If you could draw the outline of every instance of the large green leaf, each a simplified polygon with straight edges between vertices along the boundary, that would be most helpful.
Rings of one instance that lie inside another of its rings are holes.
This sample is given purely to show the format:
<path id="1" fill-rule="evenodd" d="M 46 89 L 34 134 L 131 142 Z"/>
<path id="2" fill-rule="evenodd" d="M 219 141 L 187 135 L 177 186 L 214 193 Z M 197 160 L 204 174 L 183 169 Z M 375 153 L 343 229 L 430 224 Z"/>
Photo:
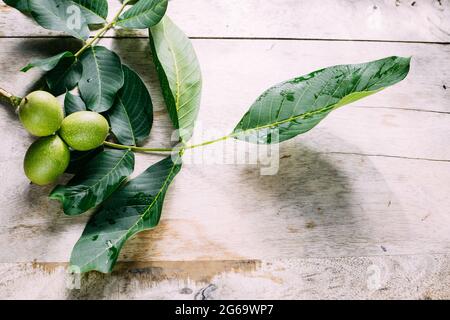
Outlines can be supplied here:
<path id="1" fill-rule="evenodd" d="M 104 23 L 107 17 L 108 13 L 108 4 L 107 0 L 71 0 L 74 2 L 80 7 L 83 12 L 88 24 L 99 24 Z"/>
<path id="2" fill-rule="evenodd" d="M 60 61 L 60 60 L 64 58 L 72 57 L 74 56 L 71 52 L 67 51 L 66 51 L 53 56 L 48 58 L 42 59 L 37 59 L 33 60 L 26 66 L 21 69 L 22 72 L 26 72 L 31 69 L 35 67 L 37 67 L 45 71 L 49 71 L 56 67 L 56 66 Z"/>
<path id="3" fill-rule="evenodd" d="M 6 4 L 10 6 L 15 8 L 23 13 L 29 13 L 30 11 L 28 0 L 3 0 Z"/>
<path id="4" fill-rule="evenodd" d="M 150 29 L 150 42 L 154 59 L 162 89 L 164 98 L 172 121 L 175 127 L 180 130 L 179 133 L 180 137 L 183 141 L 187 141 L 191 137 L 199 109 L 200 104 L 202 83 L 200 67 L 193 47 L 190 41 L 184 33 L 166 16 L 165 16 L 159 24 Z"/>
<path id="5" fill-rule="evenodd" d="M 29 0 L 29 6 L 33 17 L 39 25 L 47 29 L 65 32 L 77 38 L 85 40 L 89 37 L 89 30 L 86 18 L 82 10 L 71 1 L 63 0 Z"/>
<path id="6" fill-rule="evenodd" d="M 181 168 L 181 163 L 173 162 L 170 156 L 152 166 L 136 178 L 130 181 L 123 187 L 114 192 L 111 196 L 92 217 L 88 223 L 81 237 L 76 244 L 72 252 L 70 262 L 73 269 L 82 272 L 94 270 L 106 273 L 111 271 L 126 240 L 141 231 L 155 227 L 159 222 L 165 195 L 170 183 Z"/>
<path id="7" fill-rule="evenodd" d="M 71 114 L 72 113 L 80 111 L 86 111 L 86 106 L 83 100 L 78 96 L 74 95 L 69 92 L 67 92 L 65 96 L 64 103 L 65 115 L 67 116 Z"/>
<path id="8" fill-rule="evenodd" d="M 82 66 L 80 62 L 73 57 L 67 57 L 61 59 L 57 65 L 53 69 L 46 73 L 45 78 L 50 92 L 56 96 L 63 94 L 67 91 L 73 89 L 78 83 L 81 78 L 82 74 Z"/>
<path id="9" fill-rule="evenodd" d="M 150 95 L 144 83 L 136 73 L 128 67 L 123 64 L 124 80 L 124 84 L 117 96 L 114 106 L 110 109 L 108 113 L 111 125 L 111 129 L 119 142 L 126 145 L 135 145 L 147 138 L 150 133 L 153 119 L 153 107 Z"/>
<path id="10" fill-rule="evenodd" d="M 274 143 L 284 141 L 308 131 L 314 127 L 332 111 L 340 107 L 375 93 L 404 79 L 409 72 L 410 58 L 393 57 L 383 59 L 361 64 L 335 66 L 319 70 L 304 76 L 281 83 L 269 89 L 261 95 L 244 116 L 234 130 L 232 134 L 235 138 L 257 143 Z"/>
<path id="11" fill-rule="evenodd" d="M 80 93 L 88 109 L 98 112 L 104 112 L 111 108 L 115 100 L 117 92 L 122 88 L 124 80 L 121 61 L 117 54 L 101 46 L 96 46 L 88 48 L 80 57 L 83 68 L 83 73 L 78 85 Z"/>
<path id="12" fill-rule="evenodd" d="M 122 14 L 116 24 L 122 27 L 128 28 L 139 29 L 145 29 L 151 27 L 155 25 L 161 20 L 165 13 L 167 9 L 168 4 L 168 0 L 140 0 L 128 10 Z"/>
<path id="13" fill-rule="evenodd" d="M 78 215 L 98 205 L 111 195 L 129 175 L 133 172 L 134 166 L 134 155 L 132 151 L 128 150 L 105 150 L 97 155 L 91 160 L 64 186 L 60 185 L 56 186 L 50 194 L 51 199 L 58 200 L 62 203 L 65 214 L 70 215 Z"/>

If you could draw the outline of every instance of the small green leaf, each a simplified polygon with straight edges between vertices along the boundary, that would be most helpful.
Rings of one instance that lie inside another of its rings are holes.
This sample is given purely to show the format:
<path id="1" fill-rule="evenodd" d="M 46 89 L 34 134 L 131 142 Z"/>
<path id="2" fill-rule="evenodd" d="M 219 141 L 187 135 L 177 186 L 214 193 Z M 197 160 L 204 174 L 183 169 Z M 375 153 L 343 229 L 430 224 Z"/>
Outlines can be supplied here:
<path id="1" fill-rule="evenodd" d="M 56 96 L 60 95 L 75 88 L 81 78 L 82 72 L 82 66 L 80 62 L 73 57 L 69 57 L 67 58 L 62 58 L 56 66 L 56 67 L 46 73 L 45 77 L 47 84 L 49 88 L 49 92 Z"/>
<path id="2" fill-rule="evenodd" d="M 152 52 L 164 97 L 171 119 L 176 129 L 179 129 L 180 138 L 184 141 L 189 140 L 192 134 L 200 105 L 202 82 L 200 67 L 193 47 L 188 37 L 166 16 L 165 16 L 159 24 L 150 29 L 150 41 Z"/>
<path id="3" fill-rule="evenodd" d="M 80 39 L 84 40 L 88 38 L 90 34 L 86 18 L 79 6 L 75 5 L 72 1 L 62 0 L 29 0 L 29 5 L 31 12 L 31 14 L 38 24 L 47 29 L 64 32 Z"/>
<path id="4" fill-rule="evenodd" d="M 82 272 L 94 270 L 105 273 L 112 271 L 121 249 L 127 240 L 139 232 L 153 228 L 159 223 L 165 195 L 171 182 L 181 168 L 181 164 L 168 157 L 150 167 L 136 178 L 128 182 L 122 187 L 114 192 L 110 197 L 90 219 L 81 237 L 73 249 L 70 261 L 72 267 Z"/>
<path id="5" fill-rule="evenodd" d="M 74 57 L 72 53 L 68 51 L 66 51 L 51 57 L 43 59 L 36 59 L 31 61 L 28 65 L 21 69 L 22 72 L 26 72 L 31 69 L 35 67 L 37 67 L 45 71 L 49 71 L 56 67 L 56 66 L 62 58 L 70 57 Z"/>
<path id="6" fill-rule="evenodd" d="M 80 7 L 83 12 L 88 24 L 99 24 L 104 23 L 107 17 L 108 13 L 108 4 L 107 0 L 71 0 L 74 2 Z"/>
<path id="7" fill-rule="evenodd" d="M 168 0 L 140 0 L 135 4 L 131 8 L 121 15 L 117 23 L 121 27 L 136 29 L 145 29 L 151 27 L 155 25 L 161 20 L 165 13 L 167 9 L 168 4 Z"/>
<path id="8" fill-rule="evenodd" d="M 30 9 L 29 7 L 28 0 L 4 0 L 5 3 L 10 6 L 15 8 L 23 13 L 30 13 Z"/>
<path id="9" fill-rule="evenodd" d="M 361 64 L 335 66 L 319 70 L 304 76 L 281 83 L 269 89 L 261 95 L 244 116 L 234 130 L 232 134 L 235 138 L 256 143 L 267 144 L 284 141 L 306 132 L 314 127 L 332 111 L 342 106 L 353 102 L 375 93 L 404 79 L 408 75 L 410 64 L 410 58 L 393 57 L 383 59 Z"/>
<path id="10" fill-rule="evenodd" d="M 96 46 L 88 48 L 81 56 L 80 60 L 83 66 L 83 73 L 78 85 L 80 93 L 88 109 L 97 112 L 104 112 L 111 108 L 115 100 L 117 92 L 122 88 L 124 80 L 121 61 L 117 54 L 101 46 Z"/>
<path id="11" fill-rule="evenodd" d="M 111 125 L 111 129 L 119 142 L 126 145 L 136 145 L 141 142 L 149 136 L 152 125 L 153 117 L 153 107 L 150 95 L 144 83 L 136 73 L 128 67 L 123 64 L 124 80 L 124 85 L 118 94 L 114 105 L 108 112 Z"/>
<path id="12" fill-rule="evenodd" d="M 65 214 L 70 215 L 78 215 L 98 205 L 111 195 L 129 175 L 133 172 L 134 166 L 134 155 L 132 151 L 128 150 L 105 150 L 97 155 L 84 166 L 69 182 L 66 186 L 59 185 L 51 192 L 49 197 L 62 203 Z"/>
<path id="13" fill-rule="evenodd" d="M 80 111 L 86 111 L 86 106 L 83 100 L 78 96 L 74 95 L 67 91 L 64 102 L 64 107 L 66 116 L 70 115 L 72 113 Z"/>

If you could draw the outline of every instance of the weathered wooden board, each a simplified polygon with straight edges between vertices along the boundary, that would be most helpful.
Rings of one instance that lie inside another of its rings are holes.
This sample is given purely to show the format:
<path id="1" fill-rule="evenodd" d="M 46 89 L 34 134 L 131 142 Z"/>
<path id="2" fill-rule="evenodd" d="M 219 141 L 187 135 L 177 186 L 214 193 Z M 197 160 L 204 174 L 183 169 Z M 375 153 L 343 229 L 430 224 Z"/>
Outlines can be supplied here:
<path id="1" fill-rule="evenodd" d="M 192 0 L 188 1 L 178 0 L 170 0 L 168 14 L 192 37 L 285 38 L 359 40 L 415 41 L 436 42 L 450 42 L 450 0 L 418 0 L 414 1 L 398 0 L 373 0 L 369 1 L 337 0 L 321 0 L 319 5 L 314 1 L 282 0 L 273 1 L 255 0 Z M 61 34 L 40 28 L 16 11 L 2 4 L 0 8 L 0 36 L 19 36 L 23 37 L 38 36 L 53 36 Z M 121 31 L 117 36 L 144 36 L 147 32 Z M 117 12 L 119 1 L 109 1 L 111 14 Z"/>
<path id="2" fill-rule="evenodd" d="M 119 263 L 117 270 L 110 275 L 92 273 L 84 275 L 80 282 L 80 289 L 70 290 L 70 285 L 76 284 L 76 279 L 68 275 L 64 268 L 65 264 L 51 263 L 26 263 L 0 264 L 0 298 L 15 299 L 190 299 L 202 300 L 219 299 L 412 299 L 450 299 L 449 288 L 450 257 L 446 255 L 410 255 L 394 256 L 387 255 L 376 257 L 356 257 L 317 259 L 278 259 L 274 261 L 201 261 L 197 262 L 181 261 L 142 263 Z M 30 286 L 31 282 L 39 285 Z"/>

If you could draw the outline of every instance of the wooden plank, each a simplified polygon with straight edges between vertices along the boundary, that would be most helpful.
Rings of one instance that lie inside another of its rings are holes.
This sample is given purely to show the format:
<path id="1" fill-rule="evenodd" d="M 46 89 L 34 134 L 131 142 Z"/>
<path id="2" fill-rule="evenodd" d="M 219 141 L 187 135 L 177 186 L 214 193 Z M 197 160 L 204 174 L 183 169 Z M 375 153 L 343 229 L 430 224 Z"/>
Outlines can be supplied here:
<path id="1" fill-rule="evenodd" d="M 423 44 L 404 44 L 392 43 L 380 45 L 376 43 L 327 42 L 323 41 L 290 41 L 262 40 L 256 41 L 244 40 L 193 40 L 205 78 L 205 90 L 203 96 L 203 110 L 214 108 L 218 121 L 229 115 L 229 108 L 233 108 L 233 116 L 229 126 L 234 125 L 252 102 L 267 88 L 277 83 L 330 65 L 365 62 L 391 55 L 412 56 L 411 72 L 405 81 L 381 93 L 358 102 L 358 106 L 404 108 L 450 112 L 450 46 Z M 24 74 L 17 71 L 33 58 L 46 57 L 66 49 L 76 49 L 79 43 L 68 39 L 63 40 L 33 39 L 1 39 L 0 56 L 0 65 L 2 72 L 8 76 L 8 89 L 19 94 L 25 93 L 31 83 L 41 75 L 36 69 Z M 105 39 L 100 43 L 112 48 L 120 54 L 124 62 L 132 65 L 145 75 L 151 67 L 151 61 L 148 42 L 144 39 Z"/>
<path id="2" fill-rule="evenodd" d="M 326 154 L 298 143 L 284 147 L 278 175 L 261 177 L 258 165 L 185 165 L 168 194 L 161 223 L 155 230 L 141 233 L 125 246 L 120 261 L 150 261 L 271 259 L 297 257 L 331 257 L 390 254 L 448 253 L 450 249 L 448 182 L 450 178 L 450 164 L 380 157 L 370 158 L 350 155 Z M 0 256 L 0 262 L 40 261 L 67 262 L 71 249 L 84 227 L 87 216 L 73 218 L 63 216 L 58 203 L 46 199 L 51 187 L 30 186 L 23 175 L 20 160 L 2 162 L 1 213 L 0 241 L 5 244 Z M 151 161 L 140 155 L 136 171 L 141 172 Z"/>
<path id="3" fill-rule="evenodd" d="M 189 262 L 184 261 L 137 263 L 120 263 L 114 273 L 107 275 L 96 273 L 85 274 L 79 281 L 66 273 L 65 264 L 49 263 L 30 263 L 0 264 L 0 299 L 183 299 L 209 300 L 214 299 L 450 299 L 450 255 L 421 255 L 391 256 L 387 255 L 377 257 L 357 257 L 326 259 L 288 259 L 257 261 L 211 261 Z M 30 286 L 32 282 L 40 285 Z M 79 287 L 72 286 L 79 283 Z"/>
<path id="4" fill-rule="evenodd" d="M 404 41 L 450 42 L 450 0 L 389 1 L 377 0 L 352 1 L 348 0 L 322 0 L 318 6 L 315 1 L 282 0 L 269 2 L 261 0 L 182 0 L 172 0 L 169 5 L 169 15 L 192 37 L 244 37 L 322 39 L 338 39 Z M 2 4 L 0 8 L 0 36 L 16 37 L 43 36 L 52 36 L 60 34 L 39 27 L 18 12 Z M 116 36 L 145 36 L 147 31 L 119 31 Z M 119 2 L 110 0 L 110 14 L 116 13 Z"/>

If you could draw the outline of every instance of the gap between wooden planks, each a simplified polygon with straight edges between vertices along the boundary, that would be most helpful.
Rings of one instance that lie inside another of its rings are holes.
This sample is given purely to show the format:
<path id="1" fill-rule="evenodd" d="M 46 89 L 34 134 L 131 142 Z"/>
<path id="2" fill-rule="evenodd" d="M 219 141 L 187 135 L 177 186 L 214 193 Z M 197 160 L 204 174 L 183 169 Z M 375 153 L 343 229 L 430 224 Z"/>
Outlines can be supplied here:
<path id="1" fill-rule="evenodd" d="M 119 263 L 116 270 L 110 275 L 95 273 L 86 274 L 81 277 L 79 289 L 70 289 L 74 279 L 66 273 L 65 264 L 59 263 L 26 263 L 0 264 L 1 284 L 2 288 L 0 298 L 7 299 L 145 299 L 194 299 L 198 300 L 215 299 L 446 299 L 450 298 L 449 265 L 449 255 L 416 255 L 396 256 L 386 255 L 377 257 L 358 257 L 315 259 L 281 259 L 274 261 L 207 261 L 189 262 L 185 261 L 133 263 Z M 39 283 L 39 286 L 30 287 L 29 283 Z"/>

